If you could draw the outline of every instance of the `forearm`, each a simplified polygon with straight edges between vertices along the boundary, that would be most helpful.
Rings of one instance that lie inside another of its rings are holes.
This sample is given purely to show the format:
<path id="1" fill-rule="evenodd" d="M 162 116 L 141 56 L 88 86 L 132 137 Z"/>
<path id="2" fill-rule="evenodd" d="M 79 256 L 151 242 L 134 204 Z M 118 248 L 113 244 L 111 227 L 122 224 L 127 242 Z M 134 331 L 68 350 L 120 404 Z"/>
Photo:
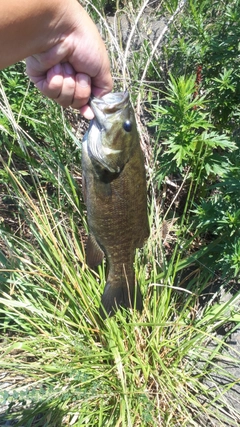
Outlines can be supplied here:
<path id="1" fill-rule="evenodd" d="M 36 54 L 49 49 L 57 42 L 60 34 L 71 29 L 73 18 L 74 9 L 76 9 L 79 17 L 79 10 L 81 10 L 85 19 L 87 15 L 76 0 L 0 0 L 0 69 L 1 69 L 29 56 Z M 69 28 L 67 28 L 67 21 L 66 16 L 69 12 Z"/>
<path id="2" fill-rule="evenodd" d="M 89 119 L 93 118 L 93 113 L 88 105 L 88 101 L 91 93 L 95 96 L 101 96 L 111 91 L 113 86 L 110 68 L 110 64 L 105 46 L 96 26 L 77 0 L 0 0 L 0 69 L 15 63 L 20 60 L 26 59 L 26 71 L 30 79 L 44 95 L 54 100 L 64 107 L 71 106 L 78 109 Z"/>

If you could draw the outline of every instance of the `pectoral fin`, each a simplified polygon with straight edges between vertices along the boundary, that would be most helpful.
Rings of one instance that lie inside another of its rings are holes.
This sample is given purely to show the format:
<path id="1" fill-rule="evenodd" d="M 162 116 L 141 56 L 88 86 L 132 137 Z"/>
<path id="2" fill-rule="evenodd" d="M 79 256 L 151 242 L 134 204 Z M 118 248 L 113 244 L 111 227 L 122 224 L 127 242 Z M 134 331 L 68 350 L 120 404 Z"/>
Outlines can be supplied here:
<path id="1" fill-rule="evenodd" d="M 88 238 L 87 244 L 86 247 L 86 257 L 87 263 L 90 268 L 93 268 L 100 264 L 101 264 L 102 261 L 104 257 L 104 253 L 98 244 L 95 238 L 91 233 Z"/>

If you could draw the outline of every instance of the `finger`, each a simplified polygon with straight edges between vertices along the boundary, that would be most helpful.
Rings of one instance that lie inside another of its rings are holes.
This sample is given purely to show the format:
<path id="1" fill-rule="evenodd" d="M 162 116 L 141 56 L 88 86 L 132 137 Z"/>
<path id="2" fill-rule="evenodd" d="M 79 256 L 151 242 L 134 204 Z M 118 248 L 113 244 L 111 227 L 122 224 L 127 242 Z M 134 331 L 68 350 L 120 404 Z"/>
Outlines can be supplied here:
<path id="1" fill-rule="evenodd" d="M 77 73 L 75 77 L 75 87 L 74 98 L 71 106 L 74 108 L 79 109 L 87 104 L 88 101 L 91 94 L 91 78 L 86 74 L 81 73 Z"/>
<path id="2" fill-rule="evenodd" d="M 71 105 L 73 101 L 75 89 L 75 73 L 73 68 L 68 62 L 63 64 L 58 64 L 53 67 L 47 72 L 47 76 L 43 79 L 35 83 L 36 87 L 46 96 L 54 100 L 63 107 L 67 107 Z"/>
<path id="3" fill-rule="evenodd" d="M 113 80 L 110 71 L 110 66 L 109 61 L 105 61 L 97 75 L 92 77 L 92 94 L 97 97 L 100 97 L 112 91 L 113 87 Z"/>
<path id="4" fill-rule="evenodd" d="M 61 91 L 58 97 L 53 99 L 57 102 L 57 103 L 66 108 L 72 104 L 74 98 L 75 88 L 75 72 L 72 66 L 68 63 L 64 63 L 63 65 L 62 63 L 63 75 L 63 80 L 62 84 Z"/>
<path id="5" fill-rule="evenodd" d="M 63 69 L 62 64 L 57 64 L 49 70 L 48 70 L 47 74 L 45 74 L 40 78 L 39 76 L 38 81 L 34 82 L 37 88 L 46 96 L 52 99 L 55 99 L 59 97 L 61 93 L 62 89 L 64 76 L 63 75 Z M 31 80 L 33 80 L 32 77 Z"/>
<path id="6" fill-rule="evenodd" d="M 84 105 L 84 106 L 80 108 L 80 112 L 86 119 L 90 120 L 94 118 L 94 114 L 92 110 L 89 105 Z"/>

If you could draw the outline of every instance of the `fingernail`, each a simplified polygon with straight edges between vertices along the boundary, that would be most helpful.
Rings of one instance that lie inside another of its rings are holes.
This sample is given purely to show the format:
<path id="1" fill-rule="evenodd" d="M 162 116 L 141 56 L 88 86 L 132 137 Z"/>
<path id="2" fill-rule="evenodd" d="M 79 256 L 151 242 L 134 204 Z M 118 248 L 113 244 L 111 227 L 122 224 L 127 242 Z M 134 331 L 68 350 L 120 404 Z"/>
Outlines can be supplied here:
<path id="1" fill-rule="evenodd" d="M 68 63 L 66 63 L 68 62 L 64 63 L 64 69 L 66 73 L 66 74 L 71 75 L 75 74 L 74 73 L 73 67 Z"/>
<path id="2" fill-rule="evenodd" d="M 62 68 L 61 64 L 57 64 L 55 65 L 54 65 L 53 69 L 55 74 L 58 75 L 58 74 L 62 74 Z"/>
<path id="3" fill-rule="evenodd" d="M 78 83 L 80 87 L 86 87 L 90 86 L 91 82 L 91 81 L 89 76 L 85 74 L 78 73 L 77 76 Z"/>
<path id="4" fill-rule="evenodd" d="M 87 105 L 86 105 L 80 108 L 81 115 L 82 114 L 86 119 L 91 120 L 94 118 L 94 114 L 90 107 Z"/>

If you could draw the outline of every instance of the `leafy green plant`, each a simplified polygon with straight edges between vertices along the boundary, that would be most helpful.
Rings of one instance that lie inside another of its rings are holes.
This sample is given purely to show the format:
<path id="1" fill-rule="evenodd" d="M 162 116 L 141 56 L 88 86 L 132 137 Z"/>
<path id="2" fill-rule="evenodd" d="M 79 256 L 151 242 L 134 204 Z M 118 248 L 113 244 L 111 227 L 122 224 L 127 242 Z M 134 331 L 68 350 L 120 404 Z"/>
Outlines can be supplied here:
<path id="1" fill-rule="evenodd" d="M 206 107 L 207 101 L 205 96 L 199 97 L 195 96 L 195 80 L 194 75 L 188 78 L 182 77 L 175 79 L 171 76 L 165 99 L 165 106 L 157 105 L 153 108 L 157 117 L 150 125 L 155 126 L 158 133 L 156 147 L 156 179 L 160 187 L 166 175 L 180 173 L 187 189 L 187 194 L 183 211 L 180 222 L 180 227 L 186 227 L 185 239 L 190 233 L 198 239 L 200 234 L 204 240 L 207 234 L 212 236 L 211 240 L 216 239 L 217 244 L 202 261 L 205 265 L 209 264 L 207 258 L 211 257 L 211 271 L 219 270 L 230 278 L 239 274 L 238 241 L 239 237 L 239 189 L 238 180 L 232 176 L 237 174 L 235 164 L 231 163 L 229 153 L 234 152 L 238 153 L 237 145 L 226 135 L 221 135 L 209 121 L 209 115 Z M 234 163 L 239 159 L 236 154 Z M 230 191 L 230 182 L 232 186 Z"/>
<path id="2" fill-rule="evenodd" d="M 186 73 L 197 75 L 199 71 L 199 90 L 204 93 L 208 93 L 208 111 L 211 118 L 211 122 L 218 127 L 220 131 L 232 131 L 237 125 L 239 118 L 239 92 L 240 88 L 239 69 L 239 11 L 240 5 L 239 0 L 221 1 L 216 1 L 210 2 L 207 0 L 199 2 L 195 0 L 189 0 L 188 5 L 184 10 L 184 14 L 180 15 L 177 25 L 170 28 L 170 42 L 165 46 L 166 60 L 169 65 L 170 70 L 174 70 L 174 75 L 178 77 Z"/>
<path id="3" fill-rule="evenodd" d="M 240 271 L 239 248 L 240 212 L 239 208 L 240 204 L 240 194 L 239 179 L 233 176 L 233 171 L 231 170 L 221 181 L 214 185 L 213 190 L 213 194 L 207 200 L 201 200 L 196 209 L 195 210 L 195 225 L 202 235 L 208 233 L 217 238 L 220 238 L 219 243 L 218 251 L 214 253 L 214 257 L 216 264 L 216 266 L 223 275 L 237 279 L 239 276 Z"/>
<path id="4" fill-rule="evenodd" d="M 17 123 L 26 131 L 31 135 L 35 134 L 36 128 L 41 136 L 41 128 L 42 122 L 46 117 L 46 104 L 43 97 L 41 97 L 38 91 L 31 86 L 31 93 L 29 89 L 31 85 L 24 75 L 25 67 L 24 63 L 19 62 L 16 66 L 9 67 L 8 70 L 1 70 L 0 73 L 1 83 L 5 89 L 6 96 L 11 106 L 12 112 L 14 115 Z M 3 113 L 0 114 L 0 119 L 3 124 L 6 124 L 7 122 Z M 38 119 L 42 116 L 42 120 Z"/>
<path id="5" fill-rule="evenodd" d="M 148 39 L 136 52 L 132 43 L 137 26 L 135 14 L 140 18 L 144 10 L 142 2 L 135 2 L 129 14 L 132 23 L 131 36 L 126 47 L 122 46 L 109 27 L 105 16 L 107 6 L 116 7 L 119 15 L 122 7 L 129 12 L 126 2 L 91 2 L 89 9 L 97 21 L 101 23 L 111 58 L 113 73 L 119 90 L 125 89 L 129 78 L 133 103 L 139 115 L 146 120 L 146 112 L 154 115 L 154 126 L 149 134 L 139 125 L 141 139 L 146 155 L 148 177 L 151 236 L 144 249 L 136 254 L 135 263 L 136 278 L 144 295 L 144 309 L 142 314 L 124 311 L 103 323 L 99 317 L 98 308 L 105 281 L 104 266 L 93 272 L 86 266 L 84 249 L 87 227 L 81 193 L 81 147 L 74 130 L 67 122 L 61 109 L 42 97 L 30 87 L 17 66 L 2 74 L 0 128 L 2 145 L 0 180 L 0 310 L 1 350 L 0 367 L 6 376 L 7 388 L 0 391 L 1 399 L 8 408 L 0 420 L 17 420 L 19 426 L 82 426 L 134 427 L 157 426 L 205 426 L 208 422 L 223 427 L 228 421 L 237 426 L 239 414 L 229 401 L 226 408 L 225 394 L 236 384 L 236 379 L 219 363 L 226 360 L 237 366 L 240 354 L 235 350 L 229 355 L 227 339 L 239 325 L 239 291 L 235 290 L 227 302 L 223 301 L 221 289 L 234 286 L 229 279 L 239 274 L 239 151 L 237 147 L 237 104 L 226 97 L 230 111 L 227 120 L 221 121 L 220 114 L 225 93 L 237 88 L 236 59 L 230 60 L 233 51 L 229 37 L 228 64 L 219 62 L 217 72 L 213 73 L 213 62 L 209 61 L 209 74 L 207 78 L 207 62 L 202 59 L 217 53 L 217 43 L 223 21 L 230 32 L 222 2 L 192 2 L 171 20 L 180 3 L 175 0 L 161 3 L 145 2 L 156 6 L 158 16 L 166 13 L 165 42 L 161 49 L 169 57 L 161 59 L 161 67 Z M 235 1 L 228 3 L 229 22 L 233 22 Z M 226 379 L 225 385 L 219 386 L 213 377 L 220 372 Z M 203 63 L 202 80 L 196 82 L 195 70 Z M 212 112 L 217 91 L 223 94 L 216 111 Z M 218 332 L 227 326 L 229 332 L 221 337 Z M 168 86 L 166 72 L 173 70 Z M 211 22 L 215 16 L 220 17 L 216 24 Z M 181 33 L 179 39 L 174 36 L 176 30 Z M 154 161 L 150 156 L 153 147 Z M 231 135 L 234 128 L 234 143 Z"/>
<path id="6" fill-rule="evenodd" d="M 195 96 L 196 87 L 195 76 L 186 77 L 182 76 L 177 80 L 171 75 L 165 98 L 165 105 L 155 105 L 153 114 L 158 117 L 149 124 L 156 127 L 159 136 L 156 142 L 156 160 L 161 164 L 160 173 L 164 174 L 178 171 L 183 172 L 188 168 L 190 169 L 189 177 L 193 177 L 197 185 L 207 181 L 211 175 L 223 176 L 229 171 L 230 167 L 227 156 L 227 152 L 222 151 L 227 149 L 230 151 L 237 149 L 235 145 L 226 135 L 219 135 L 214 129 L 213 125 L 209 122 L 206 107 L 207 102 L 205 96 Z"/>

